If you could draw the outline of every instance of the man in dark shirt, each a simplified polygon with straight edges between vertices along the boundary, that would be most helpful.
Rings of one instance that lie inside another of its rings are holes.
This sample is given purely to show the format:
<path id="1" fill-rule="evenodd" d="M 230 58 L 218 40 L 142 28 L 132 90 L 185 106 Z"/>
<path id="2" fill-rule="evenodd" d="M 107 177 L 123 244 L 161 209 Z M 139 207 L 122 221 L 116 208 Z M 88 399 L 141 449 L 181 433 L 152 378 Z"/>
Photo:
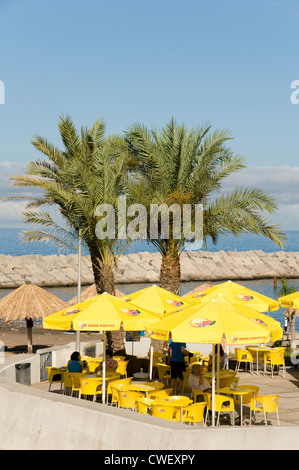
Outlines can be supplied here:
<path id="1" fill-rule="evenodd" d="M 169 347 L 168 354 L 171 354 L 170 364 L 171 370 L 171 387 L 175 391 L 175 386 L 177 378 L 178 380 L 178 392 L 179 396 L 182 392 L 183 386 L 183 372 L 185 372 L 185 356 L 189 354 L 186 350 L 186 343 L 179 343 L 173 342 L 171 338 L 169 342 Z"/>

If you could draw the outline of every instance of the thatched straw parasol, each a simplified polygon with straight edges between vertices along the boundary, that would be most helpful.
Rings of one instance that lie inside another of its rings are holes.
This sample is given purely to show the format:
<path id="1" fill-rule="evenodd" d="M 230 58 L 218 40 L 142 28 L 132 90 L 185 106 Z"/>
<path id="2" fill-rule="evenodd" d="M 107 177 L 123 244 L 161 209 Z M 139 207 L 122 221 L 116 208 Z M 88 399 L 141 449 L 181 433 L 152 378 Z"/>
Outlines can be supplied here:
<path id="1" fill-rule="evenodd" d="M 196 293 L 202 291 L 211 287 L 213 287 L 213 283 L 209 282 L 207 282 L 203 284 L 198 286 L 194 289 L 181 296 L 181 297 L 185 297 Z"/>
<path id="2" fill-rule="evenodd" d="M 81 292 L 81 302 L 82 302 L 98 295 L 96 290 L 96 286 L 97 285 L 93 284 Z M 75 296 L 67 302 L 68 307 L 69 306 L 76 305 L 77 303 L 77 296 Z M 115 293 L 116 297 L 121 297 L 126 295 L 117 289 L 115 289 Z"/>
<path id="3" fill-rule="evenodd" d="M 68 307 L 68 304 L 61 299 L 34 284 L 25 283 L 21 286 L 0 300 L 0 319 L 4 319 L 8 322 L 27 319 L 28 347 L 28 352 L 32 352 L 32 335 L 33 319 L 41 319 L 51 314 L 64 309 Z"/>

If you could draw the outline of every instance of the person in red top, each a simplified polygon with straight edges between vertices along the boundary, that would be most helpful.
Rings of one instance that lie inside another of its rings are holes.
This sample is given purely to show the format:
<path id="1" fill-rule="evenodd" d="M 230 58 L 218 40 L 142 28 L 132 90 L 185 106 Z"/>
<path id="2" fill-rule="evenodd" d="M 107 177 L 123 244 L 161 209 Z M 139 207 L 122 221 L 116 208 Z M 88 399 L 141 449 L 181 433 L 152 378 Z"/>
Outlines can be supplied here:
<path id="1" fill-rule="evenodd" d="M 106 351 L 106 370 L 113 369 L 117 369 L 118 365 L 118 363 L 117 361 L 113 359 L 113 354 L 112 350 L 108 349 Z M 102 369 L 102 361 L 97 368 L 96 367 L 95 372 L 101 371 Z"/>

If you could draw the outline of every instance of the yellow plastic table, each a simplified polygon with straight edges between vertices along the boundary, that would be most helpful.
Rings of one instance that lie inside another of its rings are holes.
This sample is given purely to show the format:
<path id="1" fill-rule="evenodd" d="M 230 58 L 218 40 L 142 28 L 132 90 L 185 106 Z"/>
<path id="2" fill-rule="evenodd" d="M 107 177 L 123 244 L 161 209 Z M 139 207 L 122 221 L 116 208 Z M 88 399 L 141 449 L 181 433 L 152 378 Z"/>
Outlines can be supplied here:
<path id="1" fill-rule="evenodd" d="M 181 422 L 183 422 L 183 408 L 193 403 L 193 401 L 189 398 L 185 396 L 181 396 L 177 395 L 175 396 L 168 396 L 167 398 L 159 399 L 154 400 L 154 404 L 167 405 L 167 404 L 173 406 L 180 408 L 181 414 Z"/>
<path id="2" fill-rule="evenodd" d="M 257 362 L 256 370 L 257 376 L 259 372 L 259 353 L 261 352 L 265 352 L 273 350 L 271 348 L 254 346 L 246 346 L 246 348 L 252 355 L 252 356 L 256 355 L 256 364 Z"/>
<path id="3" fill-rule="evenodd" d="M 240 424 L 242 427 L 243 419 L 243 396 L 249 394 L 249 393 L 253 394 L 252 390 L 240 387 L 241 388 L 232 389 L 229 387 L 226 387 L 218 389 L 214 391 L 219 394 L 230 395 L 234 398 L 236 396 L 240 396 L 241 405 L 240 408 Z"/>
<path id="4" fill-rule="evenodd" d="M 140 383 L 138 384 L 132 384 L 132 383 L 124 386 L 124 389 L 129 391 L 133 391 L 144 392 L 146 397 L 148 396 L 148 392 L 155 391 L 158 389 L 155 387 L 151 387 L 151 386 Z"/>

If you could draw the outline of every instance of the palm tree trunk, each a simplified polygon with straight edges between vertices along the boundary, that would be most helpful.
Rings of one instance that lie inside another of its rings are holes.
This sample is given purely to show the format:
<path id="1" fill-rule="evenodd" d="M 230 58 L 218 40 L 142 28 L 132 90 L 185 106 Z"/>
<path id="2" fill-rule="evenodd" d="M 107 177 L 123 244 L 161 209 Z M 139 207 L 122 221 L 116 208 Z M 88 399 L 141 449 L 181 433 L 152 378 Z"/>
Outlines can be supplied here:
<path id="1" fill-rule="evenodd" d="M 296 340 L 295 321 L 297 312 L 293 307 L 287 309 L 287 316 L 289 323 L 290 328 L 291 344 L 291 349 L 292 351 L 296 350 L 297 346 L 296 345 Z"/>
<path id="2" fill-rule="evenodd" d="M 162 262 L 160 270 L 160 287 L 165 289 L 179 296 L 180 288 L 180 277 L 181 273 L 180 266 L 180 260 L 178 251 L 172 242 L 168 241 L 166 248 L 166 253 L 162 255 Z"/>
<path id="3" fill-rule="evenodd" d="M 90 250 L 91 260 L 93 269 L 94 277 L 97 293 L 100 294 L 106 292 L 111 295 L 115 295 L 115 285 L 114 274 L 111 266 L 104 264 L 100 259 L 100 255 L 99 250 L 95 251 Z M 122 355 L 126 355 L 125 344 L 125 333 L 121 331 L 107 331 L 107 347 L 113 351 L 113 354 Z"/>

